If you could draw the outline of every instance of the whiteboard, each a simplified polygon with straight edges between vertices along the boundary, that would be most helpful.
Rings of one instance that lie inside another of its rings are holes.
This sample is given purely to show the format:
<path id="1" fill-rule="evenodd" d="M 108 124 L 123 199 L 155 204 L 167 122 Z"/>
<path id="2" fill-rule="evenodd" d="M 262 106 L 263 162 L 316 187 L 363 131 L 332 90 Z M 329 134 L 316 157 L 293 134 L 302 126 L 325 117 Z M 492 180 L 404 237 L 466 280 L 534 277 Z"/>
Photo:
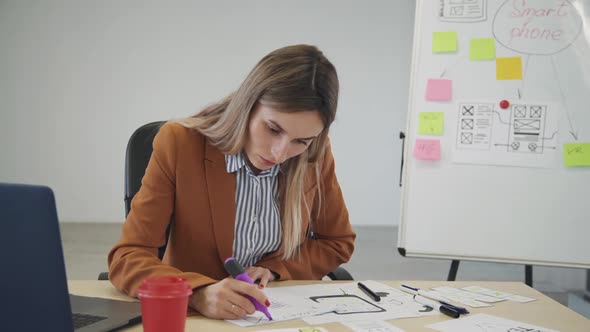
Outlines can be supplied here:
<path id="1" fill-rule="evenodd" d="M 544 0 L 489 1 L 481 0 L 417 0 L 415 29 L 402 179 L 401 215 L 397 249 L 405 256 L 484 261 L 538 265 L 590 268 L 590 167 L 565 165 L 587 156 L 590 139 L 590 36 L 589 19 L 590 1 Z"/>

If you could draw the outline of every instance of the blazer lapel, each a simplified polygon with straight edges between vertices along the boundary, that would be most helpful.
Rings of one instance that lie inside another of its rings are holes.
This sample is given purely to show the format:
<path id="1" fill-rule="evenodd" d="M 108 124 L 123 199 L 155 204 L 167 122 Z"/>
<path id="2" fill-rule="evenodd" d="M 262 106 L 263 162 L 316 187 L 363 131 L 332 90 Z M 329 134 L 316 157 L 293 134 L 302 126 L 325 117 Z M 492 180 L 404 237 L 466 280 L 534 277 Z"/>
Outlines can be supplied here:
<path id="1" fill-rule="evenodd" d="M 235 223 L 236 208 L 235 199 L 235 174 L 231 174 L 226 171 L 225 158 L 217 149 L 209 144 L 207 144 L 205 154 L 205 168 L 208 196 L 209 194 L 210 206 L 214 234 L 220 259 L 222 262 L 233 255 L 233 246 Z"/>

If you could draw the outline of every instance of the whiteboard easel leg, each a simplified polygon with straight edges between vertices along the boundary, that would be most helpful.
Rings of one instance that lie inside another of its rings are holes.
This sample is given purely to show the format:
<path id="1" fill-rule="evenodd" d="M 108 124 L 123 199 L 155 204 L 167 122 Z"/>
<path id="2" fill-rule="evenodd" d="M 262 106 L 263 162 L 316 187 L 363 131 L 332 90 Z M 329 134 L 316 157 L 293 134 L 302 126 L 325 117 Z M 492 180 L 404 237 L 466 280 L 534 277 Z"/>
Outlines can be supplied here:
<path id="1" fill-rule="evenodd" d="M 459 265 L 460 261 L 458 260 L 453 260 L 451 264 L 451 265 L 448 276 L 447 281 L 455 281 Z"/>
<path id="2" fill-rule="evenodd" d="M 533 272 L 532 265 L 525 265 L 525 282 L 529 287 L 533 287 Z"/>

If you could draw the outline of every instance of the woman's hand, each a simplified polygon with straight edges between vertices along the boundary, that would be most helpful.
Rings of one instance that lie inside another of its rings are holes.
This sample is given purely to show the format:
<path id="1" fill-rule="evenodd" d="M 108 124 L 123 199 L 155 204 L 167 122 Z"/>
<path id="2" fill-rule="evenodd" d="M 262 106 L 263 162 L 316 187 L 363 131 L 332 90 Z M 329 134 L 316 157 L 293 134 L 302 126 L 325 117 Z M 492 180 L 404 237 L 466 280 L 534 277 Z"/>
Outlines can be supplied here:
<path id="1" fill-rule="evenodd" d="M 252 314 L 256 311 L 252 302 L 244 295 L 249 295 L 263 305 L 269 306 L 270 302 L 263 292 L 257 286 L 228 277 L 217 283 L 211 285 L 196 289 L 189 299 L 189 306 L 198 311 L 203 315 L 211 318 L 220 319 L 238 319 L 247 314 Z"/>
<path id="2" fill-rule="evenodd" d="M 269 282 L 274 280 L 275 278 L 271 271 L 268 269 L 261 267 L 255 266 L 251 266 L 244 269 L 253 281 L 259 280 L 259 288 L 265 288 L 268 283 Z"/>

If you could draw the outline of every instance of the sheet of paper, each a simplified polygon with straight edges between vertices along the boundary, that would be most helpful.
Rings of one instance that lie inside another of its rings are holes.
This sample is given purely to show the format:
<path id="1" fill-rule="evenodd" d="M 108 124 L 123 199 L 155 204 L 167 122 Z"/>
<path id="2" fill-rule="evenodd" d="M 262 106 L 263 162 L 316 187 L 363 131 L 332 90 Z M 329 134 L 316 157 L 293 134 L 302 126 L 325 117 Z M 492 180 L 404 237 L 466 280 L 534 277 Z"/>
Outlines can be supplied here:
<path id="1" fill-rule="evenodd" d="M 258 312 L 238 320 L 227 320 L 229 322 L 242 327 L 267 324 L 273 322 L 302 318 L 310 326 L 331 322 L 339 322 L 364 319 L 387 320 L 399 318 L 435 315 L 439 313 L 414 301 L 411 296 L 387 285 L 372 281 L 362 282 L 383 298 L 378 302 L 374 301 L 361 291 L 355 283 L 322 284 L 284 287 L 275 287 L 266 288 L 265 292 L 271 303 L 269 309 L 274 321 L 269 321 L 262 313 Z"/>
<path id="2" fill-rule="evenodd" d="M 416 159 L 425 160 L 440 160 L 441 153 L 440 150 L 440 139 L 416 139 L 416 142 L 414 146 L 413 155 Z"/>
<path id="3" fill-rule="evenodd" d="M 590 166 L 590 143 L 567 143 L 563 145 L 563 154 L 564 164 L 567 166 Z"/>
<path id="4" fill-rule="evenodd" d="M 448 101 L 452 99 L 452 80 L 446 79 L 428 79 L 426 89 L 425 99 L 431 101 Z"/>
<path id="5" fill-rule="evenodd" d="M 435 135 L 442 135 L 444 131 L 444 112 L 419 112 L 419 127 L 418 134 Z"/>
<path id="6" fill-rule="evenodd" d="M 485 314 L 476 314 L 460 318 L 428 325 L 426 327 L 439 331 L 446 332 L 467 332 L 478 331 L 495 332 L 518 331 L 551 332 L 559 332 L 557 331 L 521 322 L 507 319 Z"/>
<path id="7" fill-rule="evenodd" d="M 461 288 L 464 290 L 466 290 L 471 292 L 480 293 L 484 294 L 485 293 L 491 292 L 492 290 L 478 286 L 474 285 L 472 286 L 468 286 Z"/>
<path id="8" fill-rule="evenodd" d="M 459 101 L 457 113 L 445 112 L 447 123 L 453 122 L 453 116 L 456 115 L 456 126 L 445 126 L 449 128 L 456 128 L 455 144 L 451 148 L 450 155 L 454 163 L 493 165 L 540 168 L 556 168 L 559 164 L 558 143 L 559 133 L 559 115 L 562 111 L 559 104 L 548 102 L 539 103 L 535 101 L 518 100 L 510 104 L 509 108 L 503 109 L 499 107 L 498 102 L 476 101 Z"/>
<path id="9" fill-rule="evenodd" d="M 497 80 L 522 80 L 522 61 L 521 57 L 504 57 L 502 58 L 496 58 L 496 75 Z"/>
<path id="10" fill-rule="evenodd" d="M 486 303 L 473 299 L 466 298 L 461 296 L 452 294 L 449 294 L 444 297 L 448 298 L 451 301 L 459 303 L 470 307 L 477 308 L 486 307 L 490 307 L 491 305 L 487 303 Z"/>
<path id="11" fill-rule="evenodd" d="M 514 295 L 505 299 L 507 300 L 521 303 L 525 303 L 529 302 L 534 301 L 537 299 L 530 298 L 523 296 L 518 295 Z"/>
<path id="12" fill-rule="evenodd" d="M 483 288 L 478 286 L 468 286 L 461 289 L 450 287 L 438 287 L 443 289 L 443 291 L 437 290 L 443 297 L 451 298 L 462 300 L 472 300 L 491 303 L 501 302 L 505 300 L 503 298 L 487 295 L 489 293 L 493 293 L 494 291 L 490 289 Z M 471 305 L 474 303 L 470 301 Z M 451 295 L 451 297 L 450 297 L 447 295 Z"/>
<path id="13" fill-rule="evenodd" d="M 477 286 L 468 286 L 461 288 L 464 290 L 475 293 L 482 294 L 502 299 L 505 299 L 514 295 L 514 294 L 498 291 L 484 288 Z"/>
<path id="14" fill-rule="evenodd" d="M 493 303 L 500 302 L 504 301 L 504 299 L 486 295 L 482 294 L 481 294 L 473 299 L 487 303 Z"/>
<path id="15" fill-rule="evenodd" d="M 357 320 L 353 321 L 343 322 L 341 324 L 346 326 L 355 332 L 403 332 L 405 331 L 389 323 L 383 321 L 363 320 Z"/>
<path id="16" fill-rule="evenodd" d="M 452 287 L 446 286 L 442 286 L 440 287 L 434 287 L 433 289 L 441 293 L 452 294 L 460 291 L 460 289 Z"/>
<path id="17" fill-rule="evenodd" d="M 325 329 L 320 327 L 303 327 L 299 328 L 292 328 L 276 329 L 258 330 L 255 332 L 329 332 Z"/>
<path id="18" fill-rule="evenodd" d="M 457 52 L 457 32 L 453 31 L 445 31 L 443 32 L 433 32 L 432 39 L 432 52 L 436 53 Z"/>
<path id="19" fill-rule="evenodd" d="M 450 301 L 477 308 L 482 307 L 488 307 L 492 305 L 477 300 L 485 295 L 470 292 L 455 288 L 451 287 L 443 286 L 445 287 L 435 287 L 433 292 L 438 295 Z"/>
<path id="20" fill-rule="evenodd" d="M 267 324 L 270 323 L 295 319 L 331 312 L 335 309 L 332 306 L 312 301 L 304 296 L 298 296 L 296 292 L 290 293 L 290 287 L 283 287 L 287 289 L 277 288 L 266 288 L 265 292 L 271 303 L 269 311 L 273 319 L 271 322 L 263 313 L 256 311 L 255 313 L 236 320 L 226 320 L 229 322 L 242 327 Z M 296 286 L 299 287 L 308 287 L 306 286 Z"/>
<path id="21" fill-rule="evenodd" d="M 450 300 L 463 303 L 467 300 L 473 300 L 491 303 L 500 302 L 506 300 L 523 303 L 535 301 L 535 299 L 527 297 L 489 289 L 474 285 L 472 286 L 468 286 L 461 289 L 450 287 L 435 287 L 436 292 L 442 296 Z"/>
<path id="22" fill-rule="evenodd" d="M 380 301 L 376 302 L 371 299 L 359 289 L 356 283 L 349 284 L 317 285 L 322 288 L 318 292 L 338 294 L 342 294 L 355 295 L 373 303 L 376 306 L 383 309 L 383 311 L 363 312 L 358 313 L 342 312 L 337 311 L 335 312 L 302 318 L 307 324 L 314 325 L 333 322 L 342 322 L 358 320 L 383 320 L 381 321 L 410 317 L 416 317 L 434 315 L 439 315 L 439 312 L 414 301 L 413 297 L 409 294 L 403 292 L 396 288 L 374 281 L 363 281 L 363 283 L 381 297 Z"/>

